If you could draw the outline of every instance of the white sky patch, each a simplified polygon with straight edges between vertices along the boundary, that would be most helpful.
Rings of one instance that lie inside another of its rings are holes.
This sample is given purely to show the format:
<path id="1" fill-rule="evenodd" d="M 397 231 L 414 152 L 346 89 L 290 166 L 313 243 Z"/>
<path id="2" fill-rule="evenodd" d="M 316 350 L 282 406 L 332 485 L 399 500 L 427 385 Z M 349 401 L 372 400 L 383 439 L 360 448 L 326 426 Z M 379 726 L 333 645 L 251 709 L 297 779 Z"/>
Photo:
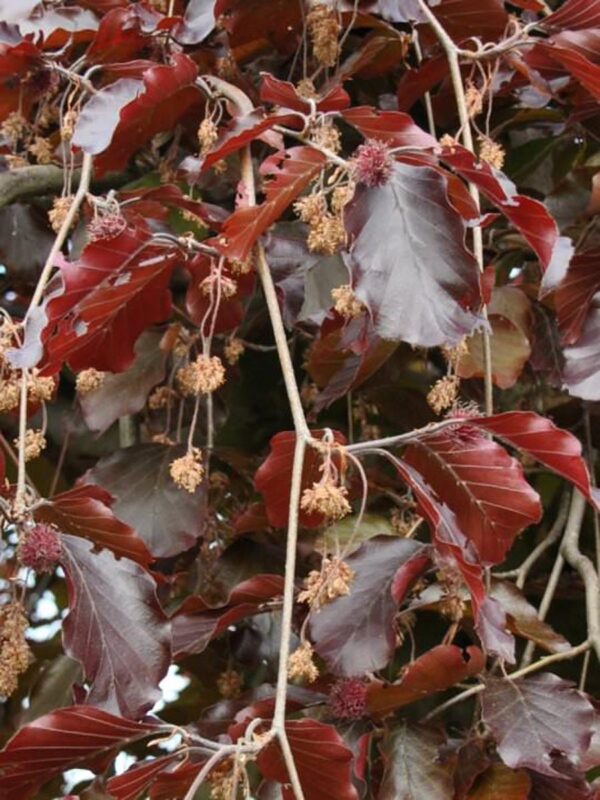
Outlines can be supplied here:
<path id="1" fill-rule="evenodd" d="M 159 685 L 162 693 L 162 698 L 154 706 L 151 713 L 158 713 L 164 709 L 167 704 L 176 701 L 181 693 L 190 683 L 190 679 L 179 674 L 179 667 L 176 665 L 171 665 L 166 676 Z"/>

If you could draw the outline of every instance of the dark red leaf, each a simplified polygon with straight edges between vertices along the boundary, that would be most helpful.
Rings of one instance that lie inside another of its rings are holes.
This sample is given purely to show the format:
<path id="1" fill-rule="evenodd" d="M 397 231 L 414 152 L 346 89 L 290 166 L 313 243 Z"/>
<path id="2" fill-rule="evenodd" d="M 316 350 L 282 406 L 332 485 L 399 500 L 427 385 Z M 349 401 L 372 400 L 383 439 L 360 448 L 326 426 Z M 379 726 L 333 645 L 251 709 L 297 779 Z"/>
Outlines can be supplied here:
<path id="1" fill-rule="evenodd" d="M 331 672 L 348 677 L 355 677 L 385 667 L 393 654 L 397 642 L 393 622 L 401 596 L 426 569 L 429 563 L 424 545 L 408 540 L 381 536 L 370 539 L 344 560 L 355 573 L 349 595 L 338 598 L 310 614 L 310 633 L 316 651 L 326 662 Z"/>
<path id="2" fill-rule="evenodd" d="M 431 346 L 459 341 L 482 323 L 475 310 L 480 302 L 480 288 L 476 263 L 464 244 L 465 224 L 448 203 L 446 180 L 435 169 L 395 163 L 390 179 L 385 185 L 376 187 L 358 186 L 354 198 L 345 208 L 345 223 L 350 237 L 348 262 L 352 269 L 355 293 L 373 314 L 376 333 L 383 339 L 402 340 L 414 345 Z M 435 262 L 431 261 L 431 252 L 436 252 Z"/>
<path id="3" fill-rule="evenodd" d="M 445 800 L 453 796 L 452 764 L 441 760 L 441 754 L 446 745 L 446 735 L 437 728 L 413 725 L 403 719 L 391 732 L 386 732 L 383 747 L 383 756 L 385 767 L 382 785 L 377 800 Z"/>
<path id="4" fill-rule="evenodd" d="M 562 47 L 555 45 L 545 45 L 544 48 L 546 54 L 563 66 L 594 98 L 596 101 L 600 100 L 600 66 L 592 62 L 581 53 L 572 48 Z"/>
<path id="5" fill-rule="evenodd" d="M 137 763 L 123 774 L 110 778 L 107 783 L 107 790 L 115 800 L 135 800 L 153 784 L 157 775 L 176 764 L 182 757 L 178 754 L 172 754 Z"/>
<path id="6" fill-rule="evenodd" d="M 20 41 L 20 37 L 13 42 L 7 41 L 0 42 L 0 84 L 2 88 L 0 95 L 0 121 L 2 121 L 13 111 L 20 110 L 23 115 L 27 115 L 31 107 L 48 88 L 50 82 L 44 79 L 44 72 L 43 53 L 30 41 L 26 40 Z"/>
<path id="7" fill-rule="evenodd" d="M 600 296 L 596 295 L 599 299 L 594 301 L 583 328 L 582 333 L 577 343 L 564 349 L 565 362 L 563 377 L 564 383 L 570 394 L 586 400 L 600 400 L 600 301 Z"/>
<path id="8" fill-rule="evenodd" d="M 226 604 L 217 608 L 211 606 L 198 596 L 188 597 L 172 619 L 173 643 L 173 652 L 177 657 L 185 654 L 202 652 L 210 641 L 236 622 L 259 612 L 262 606 L 269 601 L 281 595 L 283 591 L 283 578 L 277 575 L 256 575 L 238 585 L 232 592 Z"/>
<path id="9" fill-rule="evenodd" d="M 100 487 L 84 484 L 42 502 L 34 511 L 35 519 L 55 525 L 61 532 L 79 536 L 89 540 L 99 548 L 108 548 L 118 557 L 125 557 L 146 567 L 153 559 L 143 540 L 139 538 L 133 529 L 115 517 L 111 509 L 113 498 Z"/>
<path id="10" fill-rule="evenodd" d="M 255 275 L 253 271 L 233 278 L 237 286 L 236 293 L 231 297 L 221 297 L 216 316 L 211 311 L 214 305 L 210 295 L 204 292 L 202 282 L 211 275 L 211 260 L 205 256 L 200 255 L 186 263 L 186 269 L 190 275 L 190 281 L 186 295 L 186 310 L 193 322 L 200 327 L 204 326 L 206 330 L 211 329 L 214 320 L 213 334 L 218 334 L 232 330 L 238 327 L 244 318 L 245 310 L 243 299 L 253 292 L 255 281 Z M 221 274 L 225 278 L 232 278 L 226 267 L 222 267 Z"/>
<path id="11" fill-rule="evenodd" d="M 582 455 L 581 443 L 574 435 L 555 426 L 550 420 L 530 411 L 508 412 L 485 418 L 475 418 L 473 421 L 476 426 L 482 428 L 521 451 L 531 456 L 554 472 L 562 476 L 579 489 L 590 502 L 600 506 L 600 492 L 591 486 L 589 473 Z"/>
<path id="12" fill-rule="evenodd" d="M 119 62 L 124 62 L 132 60 L 150 43 L 149 34 L 155 30 L 161 15 L 152 9 L 136 3 L 128 7 L 116 8 L 109 11 L 101 20 L 93 40 L 87 51 L 86 56 L 90 63 L 97 63 L 106 64 L 112 61 Z"/>
<path id="13" fill-rule="evenodd" d="M 0 754 L 0 790 L 5 800 L 27 800 L 38 796 L 38 788 L 70 767 L 83 766 L 101 756 L 107 756 L 115 747 L 124 747 L 159 730 L 159 725 L 131 721 L 90 706 L 74 706 L 57 710 L 38 719 L 23 728 L 12 737 Z"/>
<path id="14" fill-rule="evenodd" d="M 202 160 L 201 169 L 203 171 L 213 166 L 216 162 L 237 151 L 247 144 L 258 138 L 267 131 L 272 129 L 276 125 L 289 125 L 294 118 L 287 115 L 279 115 L 265 116 L 261 109 L 255 109 L 247 115 L 233 118 L 220 132 L 219 137 L 211 149 Z"/>
<path id="15" fill-rule="evenodd" d="M 419 513 L 430 523 L 437 560 L 445 564 L 452 570 L 458 571 L 462 575 L 471 595 L 474 613 L 477 619 L 478 610 L 486 597 L 483 582 L 483 569 L 473 545 L 459 528 L 456 516 L 448 506 L 441 502 L 419 472 L 405 461 L 394 458 L 393 463 L 401 478 L 413 490 Z"/>
<path id="16" fill-rule="evenodd" d="M 119 450 L 101 460 L 85 476 L 86 481 L 95 483 L 107 490 L 116 499 L 112 510 L 122 520 L 133 527 L 155 557 L 163 558 L 172 556 L 192 547 L 205 530 L 207 493 L 205 481 L 192 493 L 188 493 L 175 485 L 169 473 L 169 464 L 186 452 L 184 446 L 169 447 L 150 443 Z"/>
<path id="17" fill-rule="evenodd" d="M 304 794 L 307 800 L 358 800 L 358 794 L 352 783 L 351 776 L 352 752 L 347 748 L 339 734 L 334 727 L 309 719 L 287 721 L 286 726 L 286 733 Z M 273 742 L 261 751 L 257 758 L 257 766 L 265 779 L 276 781 L 284 785 L 282 792 L 285 800 L 293 800 L 295 794 L 285 784 L 289 784 L 288 773 L 278 744 Z"/>
<path id="18" fill-rule="evenodd" d="M 556 11 L 541 21 L 542 26 L 549 29 L 561 29 L 578 30 L 597 27 L 600 27 L 600 0 L 567 0 Z"/>
<path id="19" fill-rule="evenodd" d="M 410 445 L 405 455 L 406 462 L 418 471 L 440 499 L 454 511 L 461 531 L 474 545 L 483 564 L 499 563 L 503 560 L 515 537 L 529 525 L 539 520 L 542 512 L 539 497 L 524 478 L 522 466 L 499 445 L 479 435 L 461 437 L 460 431 L 446 431 L 425 437 Z"/>
<path id="20" fill-rule="evenodd" d="M 561 337 L 564 344 L 574 344 L 581 334 L 595 294 L 600 292 L 600 249 L 591 249 L 576 254 L 571 261 L 566 275 L 556 291 L 555 298 L 556 310 Z"/>
<path id="21" fill-rule="evenodd" d="M 96 554 L 89 543 L 77 537 L 62 535 L 63 555 L 60 562 L 66 572 L 69 597 L 69 612 L 63 624 L 63 644 L 65 652 L 82 664 L 85 676 L 91 685 L 86 703 L 133 718 L 140 718 L 160 697 L 159 683 L 167 671 L 170 661 L 170 628 L 156 597 L 156 585 L 149 573 L 137 564 L 124 558 L 117 560 L 108 549 Z"/>
<path id="22" fill-rule="evenodd" d="M 198 72 L 196 64 L 187 56 L 182 53 L 175 53 L 170 64 L 153 66 L 143 73 L 143 83 L 125 78 L 95 94 L 84 107 L 79 116 L 73 139 L 73 144 L 96 156 L 94 162 L 96 174 L 101 175 L 109 171 L 118 171 L 126 166 L 131 156 L 157 133 L 167 130 L 173 130 L 181 117 L 195 107 L 201 108 L 202 98 L 198 88 L 194 85 Z M 103 121 L 102 126 L 98 126 L 98 119 Z"/>
<path id="23" fill-rule="evenodd" d="M 478 161 L 474 155 L 465 148 L 458 146 L 444 149 L 440 158 L 465 179 L 478 187 L 484 196 L 504 214 L 507 218 L 522 234 L 539 259 L 544 274 L 543 291 L 555 288 L 565 275 L 573 250 L 570 239 L 560 236 L 557 224 L 542 203 L 534 199 L 517 194 L 514 186 L 505 176 L 495 172 L 487 163 Z"/>
<path id="24" fill-rule="evenodd" d="M 475 36 L 486 41 L 494 41 L 502 37 L 509 22 L 509 18 L 505 8 L 503 0 L 445 0 L 438 4 L 434 4 L 432 9 L 435 15 L 450 36 L 458 42 L 463 41 L 470 37 Z"/>
<path id="25" fill-rule="evenodd" d="M 383 141 L 392 147 L 410 147 L 415 149 L 435 147 L 439 144 L 436 139 L 416 125 L 412 118 L 408 114 L 392 111 L 381 111 L 369 106 L 356 106 L 341 113 L 344 120 L 359 130 L 365 138 Z"/>
<path id="26" fill-rule="evenodd" d="M 369 687 L 367 697 L 367 707 L 369 712 L 377 715 L 390 713 L 396 709 L 417 701 L 431 694 L 446 690 L 452 686 L 480 673 L 485 668 L 485 655 L 476 647 L 472 646 L 463 651 L 455 645 L 439 645 L 428 651 L 406 666 L 401 679 L 393 684 L 374 682 Z"/>
<path id="27" fill-rule="evenodd" d="M 57 280 L 50 287 L 45 305 L 47 323 L 42 335 L 46 350 L 44 366 L 49 372 L 67 361 L 75 371 L 92 367 L 102 371 L 120 372 L 128 368 L 135 358 L 134 345 L 139 335 L 151 324 L 164 321 L 171 313 L 171 296 L 167 286 L 175 263 L 175 255 L 151 244 L 149 233 L 141 228 L 128 228 L 113 239 L 104 239 L 88 244 L 77 261 L 62 263 L 61 268 L 62 290 L 57 287 Z"/>
<path id="28" fill-rule="evenodd" d="M 261 73 L 260 98 L 262 102 L 271 103 L 305 114 L 311 114 L 311 104 L 297 92 L 296 88 L 291 82 L 279 80 L 270 73 Z M 315 101 L 317 111 L 322 112 L 342 111 L 350 105 L 350 97 L 341 85 L 336 85 L 327 91 L 325 95 Z"/>
<path id="29" fill-rule="evenodd" d="M 289 431 L 277 433 L 270 441 L 270 453 L 255 474 L 255 488 L 263 495 L 269 521 L 272 526 L 282 528 L 287 526 L 289 514 L 289 501 L 294 452 L 296 440 L 296 433 Z M 314 447 L 306 447 L 302 477 L 302 489 L 308 488 L 321 478 L 322 457 Z M 310 528 L 320 527 L 324 520 L 323 516 L 316 512 L 308 512 L 301 510 L 299 516 L 300 525 Z M 346 443 L 345 437 L 337 431 L 333 431 L 334 440 L 341 445 Z M 313 438 L 321 439 L 325 432 L 315 429 L 312 433 Z"/>
<path id="30" fill-rule="evenodd" d="M 260 167 L 263 174 L 272 176 L 265 187 L 266 201 L 255 207 L 240 208 L 229 217 L 224 226 L 218 241 L 219 248 L 230 259 L 246 260 L 255 242 L 295 199 L 319 172 L 325 163 L 325 156 L 311 147 L 302 146 L 288 149 L 272 156 Z"/>
<path id="31" fill-rule="evenodd" d="M 544 673 L 530 677 L 512 680 L 492 678 L 486 679 L 486 688 L 481 697 L 483 720 L 490 730 L 496 742 L 498 752 L 504 763 L 512 768 L 528 767 L 543 774 L 560 777 L 552 765 L 552 754 L 557 751 L 576 762 L 587 750 L 591 741 L 594 710 L 588 700 L 569 683 L 550 673 Z"/>

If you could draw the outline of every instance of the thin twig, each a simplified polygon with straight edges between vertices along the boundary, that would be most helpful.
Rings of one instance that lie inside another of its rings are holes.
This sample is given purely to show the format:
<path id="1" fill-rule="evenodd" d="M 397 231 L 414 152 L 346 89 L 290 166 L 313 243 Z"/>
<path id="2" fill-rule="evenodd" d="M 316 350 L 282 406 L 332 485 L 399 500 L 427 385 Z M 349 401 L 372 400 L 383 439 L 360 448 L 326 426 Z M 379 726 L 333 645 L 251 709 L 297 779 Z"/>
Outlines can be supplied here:
<path id="1" fill-rule="evenodd" d="M 587 640 L 582 643 L 566 651 L 549 655 L 522 669 L 516 671 L 505 676 L 505 680 L 511 681 L 525 676 L 536 671 L 543 669 L 553 663 L 571 659 L 589 650 L 592 644 L 590 640 Z M 464 691 L 433 709 L 423 720 L 428 721 L 437 716 L 451 707 L 467 699 L 480 693 L 485 690 L 486 686 L 483 682 Z"/>
<path id="2" fill-rule="evenodd" d="M 295 447 L 290 490 L 289 516 L 286 545 L 286 556 L 278 675 L 274 711 L 271 730 L 277 735 L 288 772 L 292 789 L 297 800 L 304 800 L 304 796 L 287 738 L 285 727 L 285 712 L 287 693 L 287 664 L 289 652 L 293 609 L 299 508 L 303 462 L 306 445 L 311 436 L 305 417 L 274 284 L 262 244 L 257 244 L 257 269 L 268 309 L 297 439 Z M 207 80 L 223 95 L 236 105 L 241 113 L 249 113 L 252 109 L 252 102 L 240 89 L 222 80 L 210 76 Z M 241 162 L 242 180 L 250 205 L 256 204 L 256 193 L 252 163 L 250 145 L 246 145 L 242 153 Z"/>
<path id="3" fill-rule="evenodd" d="M 459 60 L 459 51 L 454 42 L 429 8 L 424 0 L 418 0 L 420 7 L 434 31 L 447 57 L 459 118 L 463 143 L 466 148 L 473 153 L 475 152 L 474 144 Z M 483 331 L 485 409 L 488 416 L 493 414 L 493 391 L 491 349 L 490 336 L 488 330 Z M 482 230 L 480 226 L 474 226 L 473 231 L 473 250 L 480 272 L 484 272 L 484 260 Z M 478 188 L 469 181 L 469 191 L 477 208 L 480 209 L 480 197 Z M 484 316 L 487 321 L 487 308 L 484 304 L 483 311 Z"/>
<path id="4" fill-rule="evenodd" d="M 47 283 L 51 275 L 57 257 L 66 239 L 71 226 L 88 192 L 92 169 L 92 156 L 86 153 L 83 158 L 82 171 L 79 186 L 46 260 L 24 319 L 24 326 L 32 312 L 39 306 Z M 15 503 L 16 508 L 20 510 L 24 507 L 24 500 L 26 484 L 25 455 L 25 443 L 27 424 L 27 369 L 23 368 L 22 372 L 21 381 L 19 424 L 18 470 Z"/>
<path id="5" fill-rule="evenodd" d="M 579 491 L 574 490 L 567 524 L 561 547 L 561 554 L 565 559 L 579 574 L 584 582 L 586 598 L 586 609 L 588 633 L 589 640 L 599 660 L 600 660 L 600 582 L 592 561 L 582 553 L 579 547 L 579 538 L 587 501 Z"/>

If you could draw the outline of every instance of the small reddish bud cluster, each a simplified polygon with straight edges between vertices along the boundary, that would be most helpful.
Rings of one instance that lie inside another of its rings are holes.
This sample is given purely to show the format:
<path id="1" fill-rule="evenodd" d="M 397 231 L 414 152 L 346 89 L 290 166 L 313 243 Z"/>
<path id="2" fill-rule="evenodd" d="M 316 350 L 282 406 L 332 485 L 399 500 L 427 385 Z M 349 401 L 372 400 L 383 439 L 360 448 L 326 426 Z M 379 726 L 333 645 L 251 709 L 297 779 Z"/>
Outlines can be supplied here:
<path id="1" fill-rule="evenodd" d="M 328 700 L 328 704 L 332 714 L 336 717 L 343 719 L 359 719 L 365 715 L 367 706 L 367 688 L 365 683 L 356 677 L 351 679 L 341 680 L 337 682 L 331 687 Z"/>
<path id="2" fill-rule="evenodd" d="M 52 572 L 60 560 L 62 552 L 62 546 L 58 531 L 51 525 L 44 523 L 38 523 L 25 534 L 18 547 L 17 556 L 20 563 L 38 573 Z"/>
<path id="3" fill-rule="evenodd" d="M 392 173 L 393 163 L 393 157 L 387 144 L 378 140 L 370 139 L 358 147 L 353 158 L 353 170 L 355 180 L 370 187 L 383 186 L 388 182 Z"/>

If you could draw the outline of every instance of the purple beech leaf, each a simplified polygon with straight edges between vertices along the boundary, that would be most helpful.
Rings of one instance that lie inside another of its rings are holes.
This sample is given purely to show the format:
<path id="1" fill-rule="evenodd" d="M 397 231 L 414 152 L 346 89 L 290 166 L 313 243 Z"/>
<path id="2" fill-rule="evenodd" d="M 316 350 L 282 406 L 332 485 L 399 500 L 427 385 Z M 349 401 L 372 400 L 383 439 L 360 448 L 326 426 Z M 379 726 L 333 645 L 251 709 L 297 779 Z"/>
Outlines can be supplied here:
<path id="1" fill-rule="evenodd" d="M 348 264 L 352 271 L 356 295 L 367 307 L 373 316 L 376 333 L 384 339 L 402 340 L 414 345 L 431 346 L 456 343 L 482 325 L 483 321 L 476 310 L 481 303 L 477 263 L 464 245 L 465 223 L 448 203 L 446 179 L 432 168 L 394 163 L 389 181 L 385 185 L 371 187 L 359 185 L 352 201 L 346 206 L 344 220 L 349 236 Z"/>
<path id="2" fill-rule="evenodd" d="M 135 414 L 143 409 L 149 392 L 152 388 L 163 380 L 167 354 L 159 347 L 163 335 L 159 332 L 145 331 L 134 345 L 135 359 L 131 366 L 122 373 L 106 374 L 100 387 L 81 396 L 80 402 L 84 419 L 89 429 L 99 433 L 106 431 L 119 417 L 129 414 Z"/>
<path id="3" fill-rule="evenodd" d="M 69 535 L 62 535 L 63 553 L 61 564 L 66 572 L 69 597 L 69 612 L 63 624 L 63 645 L 66 653 L 81 663 L 86 679 L 91 684 L 86 703 L 126 717 L 140 719 L 162 695 L 158 687 L 170 664 L 170 626 L 157 600 L 155 581 L 147 571 L 137 564 L 124 558 L 117 560 L 109 550 L 94 552 L 92 544 L 83 539 Z"/>
<path id="4" fill-rule="evenodd" d="M 515 664 L 515 639 L 508 631 L 506 614 L 501 604 L 495 598 L 487 596 L 477 610 L 475 629 L 486 651 L 494 654 L 503 660 L 511 664 Z"/>
<path id="5" fill-rule="evenodd" d="M 564 349 L 565 363 L 563 374 L 564 388 L 573 396 L 592 401 L 600 400 L 600 292 L 594 298 L 592 308 L 585 322 L 581 335 L 576 344 Z"/>
<path id="6" fill-rule="evenodd" d="M 172 461 L 186 453 L 183 446 L 168 447 L 160 444 L 149 443 L 119 450 L 98 462 L 85 476 L 85 482 L 97 484 L 107 490 L 116 499 L 112 509 L 117 517 L 135 529 L 155 557 L 162 558 L 169 557 L 191 548 L 204 531 L 206 515 L 206 483 L 201 483 L 193 494 L 184 491 L 175 485 L 170 476 L 169 466 Z"/>
<path id="7" fill-rule="evenodd" d="M 92 155 L 100 154 L 109 146 L 119 122 L 121 109 L 137 98 L 144 90 L 144 85 L 142 81 L 129 78 L 121 78 L 116 81 L 93 96 L 83 108 L 78 117 L 72 141 L 73 145 Z"/>
<path id="8" fill-rule="evenodd" d="M 545 673 L 514 680 L 489 677 L 486 681 L 486 687 L 481 696 L 482 716 L 496 742 L 499 755 L 506 765 L 515 769 L 527 767 L 546 775 L 560 777 L 553 765 L 553 755 L 557 752 L 576 763 L 589 748 L 593 732 L 594 709 L 590 702 L 570 683 L 551 673 Z"/>
<path id="9" fill-rule="evenodd" d="M 426 546 L 413 541 L 386 537 L 376 537 L 366 542 L 346 559 L 346 563 L 356 573 L 348 595 L 339 597 L 310 614 L 310 631 L 316 652 L 324 659 L 332 673 L 349 677 L 358 676 L 384 667 L 393 654 L 396 638 L 393 622 L 400 600 L 400 585 L 405 592 L 412 582 L 427 568 L 429 561 L 423 558 L 427 550 Z M 393 596 L 392 587 L 396 590 Z"/>

